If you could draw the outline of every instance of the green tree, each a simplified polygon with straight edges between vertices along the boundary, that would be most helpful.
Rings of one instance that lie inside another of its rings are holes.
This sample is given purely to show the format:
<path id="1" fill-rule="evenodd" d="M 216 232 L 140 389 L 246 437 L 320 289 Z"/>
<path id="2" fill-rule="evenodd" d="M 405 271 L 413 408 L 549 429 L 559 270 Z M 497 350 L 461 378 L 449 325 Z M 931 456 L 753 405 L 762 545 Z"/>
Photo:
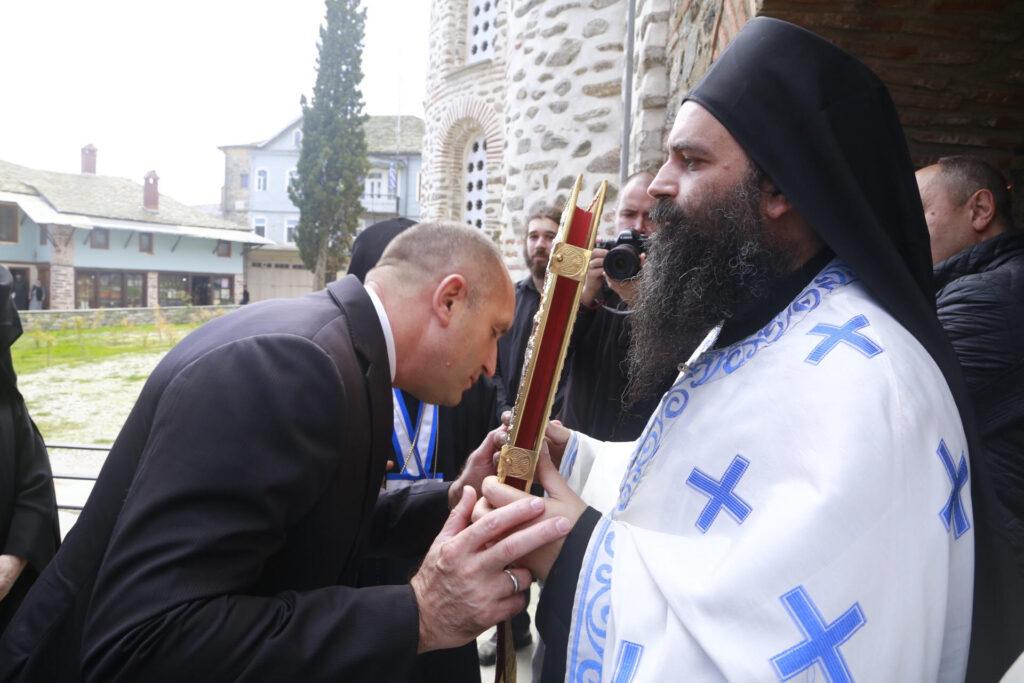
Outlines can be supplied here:
<path id="1" fill-rule="evenodd" d="M 347 257 L 363 211 L 361 201 L 364 179 L 369 167 L 363 124 L 366 119 L 359 83 L 362 79 L 361 60 L 366 10 L 359 8 L 360 0 L 326 0 L 326 19 L 319 31 L 317 73 L 311 107 L 302 96 L 303 131 L 297 175 L 289 184 L 289 196 L 301 213 L 294 237 L 303 263 L 314 272 L 314 290 L 322 289 Z"/>

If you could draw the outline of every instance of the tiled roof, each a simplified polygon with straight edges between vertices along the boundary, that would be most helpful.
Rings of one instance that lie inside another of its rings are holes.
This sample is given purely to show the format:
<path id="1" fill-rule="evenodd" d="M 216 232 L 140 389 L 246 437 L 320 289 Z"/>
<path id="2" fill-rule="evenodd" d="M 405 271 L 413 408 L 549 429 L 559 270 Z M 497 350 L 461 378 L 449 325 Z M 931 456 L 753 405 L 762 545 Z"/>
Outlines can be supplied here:
<path id="1" fill-rule="evenodd" d="M 27 194 L 38 194 L 61 213 L 162 224 L 233 230 L 249 233 L 248 227 L 196 210 L 161 193 L 159 199 L 159 210 L 155 212 L 146 210 L 143 205 L 143 187 L 141 183 L 123 178 L 90 174 L 73 174 L 36 170 L 0 160 L 0 191 Z"/>

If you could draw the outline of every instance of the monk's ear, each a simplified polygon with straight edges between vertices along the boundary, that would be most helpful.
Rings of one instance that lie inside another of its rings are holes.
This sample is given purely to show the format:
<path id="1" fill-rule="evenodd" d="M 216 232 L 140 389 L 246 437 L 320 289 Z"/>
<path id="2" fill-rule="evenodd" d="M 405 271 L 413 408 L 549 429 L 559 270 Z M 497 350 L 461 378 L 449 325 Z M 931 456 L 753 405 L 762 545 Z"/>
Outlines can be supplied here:
<path id="1" fill-rule="evenodd" d="M 761 212 L 764 217 L 770 219 L 777 219 L 782 217 L 794 209 L 793 205 L 771 180 L 765 178 L 761 184 Z"/>
<path id="2" fill-rule="evenodd" d="M 455 313 L 460 306 L 466 303 L 468 295 L 468 284 L 466 279 L 462 274 L 454 273 L 446 276 L 440 281 L 434 290 L 431 303 L 433 312 L 444 328 L 450 324 Z"/>

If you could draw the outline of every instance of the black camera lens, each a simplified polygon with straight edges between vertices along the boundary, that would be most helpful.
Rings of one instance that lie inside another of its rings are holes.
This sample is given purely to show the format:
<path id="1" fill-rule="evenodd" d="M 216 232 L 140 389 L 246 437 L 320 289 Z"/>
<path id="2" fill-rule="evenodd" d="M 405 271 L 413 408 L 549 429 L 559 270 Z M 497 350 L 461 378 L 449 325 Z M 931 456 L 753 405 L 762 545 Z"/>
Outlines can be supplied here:
<path id="1" fill-rule="evenodd" d="M 609 250 L 604 259 L 604 270 L 609 278 L 618 281 L 632 279 L 639 273 L 641 266 L 639 254 L 633 246 L 626 244 L 621 244 Z"/>

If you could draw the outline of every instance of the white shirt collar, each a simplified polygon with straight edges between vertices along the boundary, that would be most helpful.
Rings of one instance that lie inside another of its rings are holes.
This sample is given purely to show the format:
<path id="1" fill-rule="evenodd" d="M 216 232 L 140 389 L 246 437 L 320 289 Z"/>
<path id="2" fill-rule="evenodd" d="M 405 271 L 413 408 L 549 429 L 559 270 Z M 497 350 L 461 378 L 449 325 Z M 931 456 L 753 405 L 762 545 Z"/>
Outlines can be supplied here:
<path id="1" fill-rule="evenodd" d="M 373 288 L 364 284 L 364 288 L 371 299 L 380 321 L 386 344 L 391 381 L 394 382 L 396 371 L 396 357 L 395 344 L 391 326 L 382 302 Z"/>

